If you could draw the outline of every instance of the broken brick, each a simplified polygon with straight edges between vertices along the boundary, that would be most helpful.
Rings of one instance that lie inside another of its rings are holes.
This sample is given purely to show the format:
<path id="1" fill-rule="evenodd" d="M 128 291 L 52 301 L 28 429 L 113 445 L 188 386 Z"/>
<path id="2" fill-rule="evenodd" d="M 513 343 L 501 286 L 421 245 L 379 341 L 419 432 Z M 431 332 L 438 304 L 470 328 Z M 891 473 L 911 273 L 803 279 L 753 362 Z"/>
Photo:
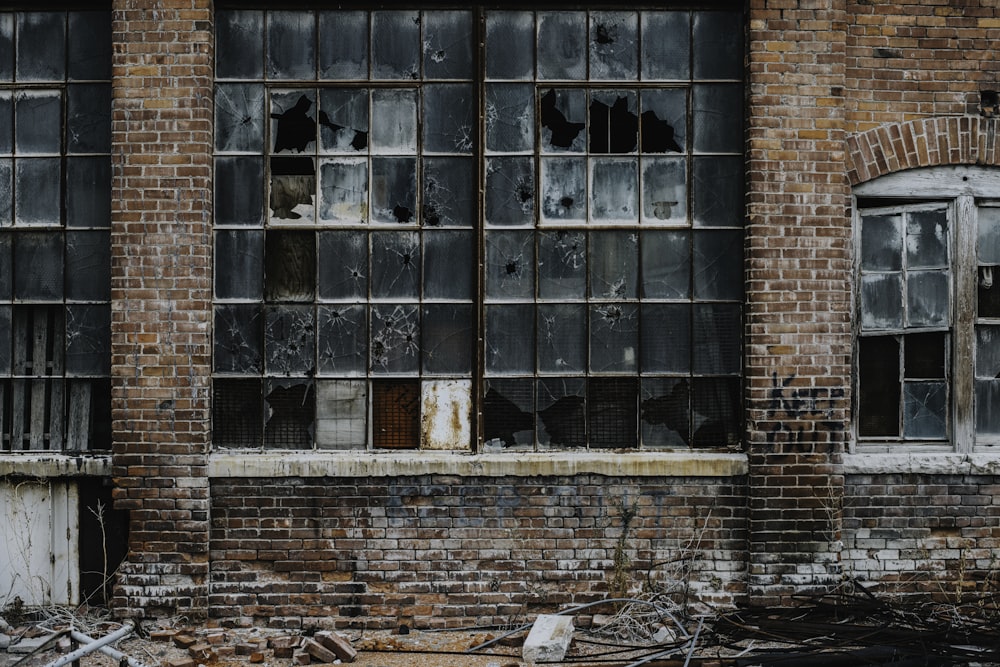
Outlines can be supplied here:
<path id="1" fill-rule="evenodd" d="M 303 641 L 302 649 L 319 662 L 328 663 L 332 663 L 337 659 L 337 655 L 332 651 L 314 640 L 307 639 Z"/>
<path id="2" fill-rule="evenodd" d="M 186 634 L 177 634 L 172 637 L 173 644 L 179 648 L 186 649 L 198 643 L 198 640 L 193 636 Z"/>
<path id="3" fill-rule="evenodd" d="M 293 665 L 307 665 L 311 663 L 311 658 L 310 654 L 305 651 L 301 650 L 297 650 L 293 652 L 292 661 Z"/>
<path id="4" fill-rule="evenodd" d="M 343 662 L 353 662 L 357 655 L 357 652 L 348 641 L 335 632 L 329 631 L 321 631 L 314 634 L 314 639 L 323 646 L 331 651 Z"/>

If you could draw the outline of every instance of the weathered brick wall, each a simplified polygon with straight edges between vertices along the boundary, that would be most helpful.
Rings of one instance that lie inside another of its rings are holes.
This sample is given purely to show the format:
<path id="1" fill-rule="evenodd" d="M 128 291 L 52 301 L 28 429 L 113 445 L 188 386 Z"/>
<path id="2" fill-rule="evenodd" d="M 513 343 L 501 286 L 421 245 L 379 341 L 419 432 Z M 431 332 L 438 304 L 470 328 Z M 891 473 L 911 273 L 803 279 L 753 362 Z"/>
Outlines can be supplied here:
<path id="1" fill-rule="evenodd" d="M 841 489 L 840 460 L 849 430 L 851 348 L 851 234 L 848 214 L 849 192 L 845 173 L 844 112 L 846 10 L 844 1 L 753 0 L 750 4 L 747 275 L 747 416 L 750 464 L 750 602 L 757 604 L 778 603 L 792 594 L 831 583 L 839 576 L 836 509 Z"/>
<path id="2" fill-rule="evenodd" d="M 206 462 L 209 428 L 211 264 L 211 166 L 212 16 L 210 0 L 115 0 L 114 5 L 112 280 L 112 349 L 115 506 L 130 513 L 130 553 L 120 572 L 114 602 L 119 613 L 130 617 L 204 613 L 207 600 L 209 501 Z"/>
<path id="3" fill-rule="evenodd" d="M 850 474 L 846 479 L 844 502 L 844 574 L 867 584 L 877 583 L 875 590 L 894 597 L 914 595 L 930 596 L 940 601 L 957 602 L 962 595 L 995 592 L 998 585 L 997 553 L 1000 545 L 1000 478 L 994 475 L 905 473 L 901 474 Z"/>
<path id="4" fill-rule="evenodd" d="M 317 626 L 392 628 L 401 623 L 419 627 L 452 627 L 474 623 L 509 623 L 513 617 L 602 599 L 614 590 L 615 554 L 623 528 L 623 509 L 636 508 L 622 541 L 632 593 L 647 583 L 647 570 L 656 584 L 690 566 L 690 598 L 730 605 L 745 592 L 746 479 L 682 478 L 624 479 L 592 475 L 575 477 L 481 478 L 426 476 L 403 478 L 213 479 L 211 615 L 224 625 Z"/>

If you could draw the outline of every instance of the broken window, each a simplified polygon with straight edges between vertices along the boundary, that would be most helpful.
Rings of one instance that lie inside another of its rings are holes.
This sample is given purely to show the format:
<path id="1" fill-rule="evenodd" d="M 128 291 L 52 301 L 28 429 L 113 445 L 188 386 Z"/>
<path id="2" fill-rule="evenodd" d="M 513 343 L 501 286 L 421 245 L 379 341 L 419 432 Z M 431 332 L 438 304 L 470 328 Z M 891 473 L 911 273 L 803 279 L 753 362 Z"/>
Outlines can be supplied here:
<path id="1" fill-rule="evenodd" d="M 111 445 L 110 366 L 111 18 L 109 11 L 88 11 L 85 7 L 73 11 L 0 13 L 0 452 L 109 450 Z"/>
<path id="2" fill-rule="evenodd" d="M 725 447 L 739 445 L 743 277 L 743 17 L 739 11 L 394 9 L 373 10 L 219 10 L 217 20 L 215 171 L 215 444 L 227 447 L 488 449 Z"/>

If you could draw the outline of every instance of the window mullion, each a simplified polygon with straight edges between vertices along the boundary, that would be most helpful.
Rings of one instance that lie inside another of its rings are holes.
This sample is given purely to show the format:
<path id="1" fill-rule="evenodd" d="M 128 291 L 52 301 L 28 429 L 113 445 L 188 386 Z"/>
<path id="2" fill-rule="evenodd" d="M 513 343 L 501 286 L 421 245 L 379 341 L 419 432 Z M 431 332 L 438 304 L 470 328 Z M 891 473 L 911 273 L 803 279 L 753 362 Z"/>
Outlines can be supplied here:
<path id="1" fill-rule="evenodd" d="M 954 255 L 952 259 L 954 287 L 954 323 L 952 377 L 952 393 L 953 436 L 956 452 L 972 451 L 975 435 L 974 396 L 974 355 L 976 299 L 976 245 L 977 231 L 975 201 L 971 195 L 961 195 L 955 201 L 955 234 Z"/>

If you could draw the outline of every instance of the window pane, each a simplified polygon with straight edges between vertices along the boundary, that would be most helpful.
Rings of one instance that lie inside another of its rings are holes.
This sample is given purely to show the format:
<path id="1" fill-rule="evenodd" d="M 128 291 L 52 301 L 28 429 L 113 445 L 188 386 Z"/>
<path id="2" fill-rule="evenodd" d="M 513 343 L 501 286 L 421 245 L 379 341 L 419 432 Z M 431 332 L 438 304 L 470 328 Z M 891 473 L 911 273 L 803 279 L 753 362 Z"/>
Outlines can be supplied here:
<path id="1" fill-rule="evenodd" d="M 743 27 L 741 14 L 731 12 L 705 12 L 694 12 L 693 41 L 694 79 L 742 79 L 744 63 Z"/>
<path id="2" fill-rule="evenodd" d="M 940 271 L 922 271 L 907 273 L 907 303 L 908 325 L 912 327 L 927 326 L 940 326 L 945 325 L 949 322 L 950 302 L 950 283 L 948 274 Z"/>
<path id="3" fill-rule="evenodd" d="M 602 158 L 591 160 L 591 176 L 590 180 L 591 194 L 591 218 L 596 222 L 608 223 L 613 222 L 632 223 L 638 219 L 638 165 L 635 159 Z"/>
<path id="4" fill-rule="evenodd" d="M 8 158 L 0 158 L 0 228 L 10 226 L 13 222 L 12 218 L 14 209 L 13 204 L 14 193 L 13 186 L 13 161 Z"/>
<path id="5" fill-rule="evenodd" d="M 216 372 L 247 374 L 259 374 L 263 369 L 263 319 L 260 306 L 256 304 L 228 304 L 215 306 L 213 367 Z"/>
<path id="6" fill-rule="evenodd" d="M 264 445 L 268 448 L 287 449 L 308 449 L 312 448 L 315 412 L 315 392 L 311 381 L 294 379 L 272 379 L 266 380 Z"/>
<path id="7" fill-rule="evenodd" d="M 13 250 L 14 260 L 14 298 L 18 300 L 35 300 L 48 301 L 61 300 L 63 296 L 64 251 L 62 233 L 19 233 L 14 238 Z"/>
<path id="8" fill-rule="evenodd" d="M 984 435 L 1000 435 L 1000 380 L 994 379 L 976 379 L 975 384 L 976 433 Z"/>
<path id="9" fill-rule="evenodd" d="M 401 79 L 408 80 L 420 78 L 420 18 L 418 13 L 413 11 L 372 11 L 372 79 Z"/>
<path id="10" fill-rule="evenodd" d="M 693 349 L 692 362 L 694 374 L 739 374 L 741 367 L 741 351 L 742 327 L 739 304 L 693 304 Z"/>
<path id="11" fill-rule="evenodd" d="M 264 230 L 228 231 L 219 230 L 215 236 L 215 296 L 220 299 L 235 298 L 253 299 L 260 300 L 263 296 L 264 264 Z"/>
<path id="12" fill-rule="evenodd" d="M 13 153 L 14 118 L 14 99 L 12 91 L 0 91 L 0 153 L 8 155 Z"/>
<path id="13" fill-rule="evenodd" d="M 526 379 L 491 379 L 484 382 L 485 394 L 482 405 L 483 415 L 484 446 L 488 452 L 491 447 L 502 446 L 531 446 L 534 442 L 534 402 L 534 380 Z"/>
<path id="14" fill-rule="evenodd" d="M 15 152 L 21 155 L 57 154 L 60 150 L 62 127 L 62 97 L 60 91 L 18 91 L 15 98 Z"/>
<path id="15" fill-rule="evenodd" d="M 218 78 L 239 78 L 246 79 L 261 78 L 263 72 L 264 26 L 264 15 L 262 11 L 242 10 L 218 10 L 215 17 L 216 39 L 216 73 Z"/>
<path id="16" fill-rule="evenodd" d="M 689 79 L 690 18 L 688 12 L 678 11 L 656 12 L 648 11 L 642 13 L 641 68 L 643 80 L 663 79 L 670 80 Z"/>
<path id="17" fill-rule="evenodd" d="M 1000 279 L 1000 266 L 979 266 L 977 274 L 977 316 L 981 318 L 1000 318 L 1000 283 L 994 282 Z"/>
<path id="18" fill-rule="evenodd" d="M 486 148 L 490 151 L 507 152 L 530 151 L 534 145 L 534 135 L 535 119 L 534 114 L 535 88 L 530 84 L 486 84 Z"/>
<path id="19" fill-rule="evenodd" d="M 581 378 L 560 379 L 551 378 L 538 380 L 537 387 L 536 409 L 537 413 L 537 438 L 540 446 L 555 445 L 569 447 L 586 446 L 586 389 L 585 380 Z"/>
<path id="20" fill-rule="evenodd" d="M 316 365 L 315 358 L 316 343 L 315 338 L 316 327 L 313 317 L 313 308 L 307 305 L 298 306 L 265 307 L 265 325 L 264 334 L 265 372 L 272 375 L 301 375 L 314 373 Z"/>
<path id="21" fill-rule="evenodd" d="M 212 443 L 221 447 L 258 448 L 262 446 L 263 411 L 261 382 L 257 380 L 220 379 L 213 380 L 212 421 Z"/>
<path id="22" fill-rule="evenodd" d="M 317 381 L 316 386 L 316 445 L 318 449 L 338 450 L 364 448 L 367 441 L 367 416 L 368 412 L 367 383 L 363 381 Z"/>
<path id="23" fill-rule="evenodd" d="M 21 82 L 44 81 L 62 81 L 65 77 L 65 14 L 58 12 L 26 12 L 17 14 L 16 79 Z"/>
<path id="24" fill-rule="evenodd" d="M 590 42 L 589 46 L 590 66 L 590 78 L 600 80 L 634 80 L 638 78 L 638 14 L 633 12 L 590 12 Z"/>
<path id="25" fill-rule="evenodd" d="M 670 223 L 683 224 L 687 222 L 686 168 L 684 160 L 680 158 L 650 158 L 642 160 L 642 184 L 643 222 L 659 224 Z"/>
<path id="26" fill-rule="evenodd" d="M 11 373 L 11 364 L 12 360 L 11 355 L 12 330 L 11 307 L 7 305 L 0 305 L 0 373 L 5 375 Z"/>
<path id="27" fill-rule="evenodd" d="M 638 413 L 637 409 L 638 389 L 638 378 L 592 378 L 588 384 L 587 410 L 588 414 L 588 439 L 591 447 L 604 448 L 635 448 L 638 443 Z"/>
<path id="28" fill-rule="evenodd" d="M 637 304 L 627 303 L 608 303 L 591 306 L 590 327 L 590 371 L 595 372 L 634 372 L 637 366 L 639 310 Z"/>
<path id="29" fill-rule="evenodd" d="M 497 11 L 486 13 L 486 77 L 492 79 L 510 79 L 523 80 L 532 78 L 534 71 L 534 14 L 529 11 Z"/>
<path id="30" fill-rule="evenodd" d="M 486 185 L 485 202 L 487 223 L 498 225 L 509 225 L 530 224 L 533 219 L 535 196 L 534 162 L 529 158 L 492 158 L 486 160 Z"/>
<path id="31" fill-rule="evenodd" d="M 692 217 L 694 226 L 743 226 L 745 213 L 744 200 L 743 157 L 738 157 L 693 157 L 692 180 L 693 208 Z"/>
<path id="32" fill-rule="evenodd" d="M 526 230 L 505 232 L 493 231 L 486 234 L 485 244 L 486 252 L 486 261 L 485 290 L 488 299 L 531 299 L 534 295 L 535 272 L 534 245 L 534 233 Z"/>
<path id="33" fill-rule="evenodd" d="M 317 138 L 316 105 L 316 91 L 293 90 L 292 91 L 275 91 L 271 93 L 270 104 L 271 132 L 274 153 L 291 152 L 314 152 Z"/>
<path id="34" fill-rule="evenodd" d="M 690 284 L 691 248 L 690 231 L 652 231 L 646 230 L 640 233 L 642 260 L 642 295 L 647 298 L 686 299 L 690 297 Z"/>
<path id="35" fill-rule="evenodd" d="M 863 329 L 890 329 L 903 327 L 902 277 L 900 273 L 861 275 L 861 321 Z"/>
<path id="36" fill-rule="evenodd" d="M 738 84 L 700 84 L 692 86 L 693 96 L 693 143 L 695 151 L 706 153 L 743 153 L 743 86 Z"/>
<path id="37" fill-rule="evenodd" d="M 858 420 L 859 436 L 899 436 L 899 411 L 901 391 L 900 387 L 899 344 L 897 337 L 859 337 L 859 375 Z"/>
<path id="38" fill-rule="evenodd" d="M 441 231 L 436 230 L 423 233 L 424 258 L 423 263 L 423 296 L 428 299 L 453 299 L 472 300 L 473 290 L 475 271 L 475 239 L 473 233 L 466 231 Z"/>
<path id="39" fill-rule="evenodd" d="M 945 332 L 935 332 L 933 333 L 909 334 L 904 337 L 904 377 L 908 379 L 943 379 L 947 378 L 946 369 L 947 347 L 948 337 Z"/>
<path id="40" fill-rule="evenodd" d="M 948 241 L 947 212 L 943 210 L 914 212 L 910 215 L 907 221 L 907 235 L 906 239 L 907 253 L 907 269 L 928 268 L 939 268 L 948 266 Z"/>
<path id="41" fill-rule="evenodd" d="M 1000 378 L 1000 326 L 990 325 L 976 325 L 976 378 Z"/>
<path id="42" fill-rule="evenodd" d="M 904 438 L 921 438 L 942 439 L 947 437 L 947 417 L 948 399 L 947 384 L 943 382 L 906 382 L 904 386 L 903 406 L 904 410 Z"/>
<path id="43" fill-rule="evenodd" d="M 902 218 L 897 215 L 885 215 L 881 216 L 866 216 L 862 217 L 861 244 L 861 269 L 867 271 L 896 271 L 902 269 Z"/>
<path id="44" fill-rule="evenodd" d="M 108 153 L 111 149 L 111 125 L 109 121 L 111 110 L 111 84 L 75 84 L 67 87 L 67 153 Z"/>
<path id="45" fill-rule="evenodd" d="M 352 231 L 321 231 L 319 235 L 318 289 L 320 298 L 324 299 L 364 301 L 368 294 L 368 235 Z"/>
<path id="46" fill-rule="evenodd" d="M 372 91 L 372 151 L 376 153 L 400 153 L 407 154 L 414 153 L 416 149 L 417 108 L 416 91 L 412 89 L 377 89 Z"/>
<path id="47" fill-rule="evenodd" d="M 977 255 L 980 264 L 1000 264 L 1000 208 L 994 207 L 981 207 L 977 208 L 978 216 L 978 236 Z"/>
<path id="48" fill-rule="evenodd" d="M 60 221 L 61 181 L 60 158 L 17 159 L 15 173 L 15 225 L 58 225 Z"/>
<path id="49" fill-rule="evenodd" d="M 473 43 L 472 16 L 470 11 L 438 11 L 423 11 L 421 20 L 424 27 L 423 54 L 424 77 L 430 79 L 471 79 L 473 75 L 473 66 L 474 60 L 472 50 Z"/>
<path id="50" fill-rule="evenodd" d="M 272 11 L 267 12 L 267 47 L 266 68 L 268 77 L 278 79 L 307 79 L 316 77 L 316 26 L 314 13 L 303 11 Z"/>
<path id="51" fill-rule="evenodd" d="M 538 79 L 582 79 L 586 77 L 587 54 L 587 17 L 585 12 L 538 12 L 537 17 L 537 37 Z"/>
<path id="52" fill-rule="evenodd" d="M 267 302 L 292 301 L 312 301 L 314 297 L 316 276 L 315 261 L 315 236 L 313 232 L 295 231 L 268 231 L 265 238 L 264 297 Z"/>
<path id="53" fill-rule="evenodd" d="M 692 351 L 691 342 L 691 306 L 687 304 L 673 304 L 643 303 L 641 309 L 641 350 L 640 371 L 644 373 L 689 373 L 691 366 Z M 731 355 L 735 346 L 737 354 L 740 349 L 730 341 L 717 341 L 711 347 L 717 356 Z M 700 361 L 710 345 L 705 342 L 700 342 L 698 348 Z M 706 333 L 703 327 L 699 333 Z"/>
<path id="54" fill-rule="evenodd" d="M 413 448 L 417 447 L 420 441 L 420 382 L 410 380 L 384 380 L 372 383 L 372 421 L 373 447 L 398 449 Z"/>
<path id="55" fill-rule="evenodd" d="M 537 345 L 538 371 L 544 373 L 578 374 L 585 370 L 587 350 L 586 335 L 587 328 L 586 317 L 586 307 L 582 304 L 540 304 L 538 308 L 538 324 Z"/>
<path id="56" fill-rule="evenodd" d="M 477 188 L 473 185 L 476 171 L 472 158 L 442 157 L 424 158 L 422 165 L 423 191 L 422 223 L 427 226 L 452 226 L 471 227 L 476 219 L 476 204 L 475 199 Z"/>
<path id="57" fill-rule="evenodd" d="M 535 330 L 534 307 L 528 304 L 486 306 L 485 339 L 486 369 L 489 374 L 499 375 L 534 372 L 535 346 Z"/>
<path id="58" fill-rule="evenodd" d="M 109 157 L 73 157 L 65 159 L 66 173 L 66 227 L 89 227 L 106 228 L 110 227 L 111 206 L 111 161 Z M 214 200 L 217 215 L 222 203 L 218 197 Z M 255 199 L 252 189 L 244 198 L 251 201 Z"/>
<path id="59" fill-rule="evenodd" d="M 270 167 L 271 173 L 269 197 L 269 206 L 271 214 L 271 221 L 276 222 L 283 220 L 311 223 L 315 219 L 314 202 L 316 185 L 315 180 L 315 168 L 313 159 L 308 157 L 275 157 L 270 159 Z"/>
<path id="60" fill-rule="evenodd" d="M 0 301 L 9 301 L 12 296 L 13 285 L 12 260 L 12 236 L 7 234 L 2 234 L 0 237 Z"/>
<path id="61" fill-rule="evenodd" d="M 565 220 L 584 221 L 587 215 L 587 163 L 585 158 L 542 158 L 540 162 L 541 166 L 541 195 L 542 217 L 544 221 L 555 220 Z"/>
<path id="62" fill-rule="evenodd" d="M 719 231 L 715 230 L 698 230 L 693 233 L 693 269 L 694 297 L 700 299 L 717 299 L 738 300 L 742 298 L 744 278 L 743 271 L 743 234 L 738 230 Z"/>
<path id="63" fill-rule="evenodd" d="M 423 114 L 422 118 L 423 138 L 423 149 L 427 152 L 454 153 L 471 153 L 475 136 L 474 91 L 472 85 L 460 84 L 428 84 L 423 87 Z"/>
<path id="64" fill-rule="evenodd" d="M 640 146 L 643 153 L 685 152 L 686 143 L 686 117 L 687 95 L 685 89 L 665 89 L 661 90 L 643 90 L 641 96 L 641 119 Z"/>
<path id="65" fill-rule="evenodd" d="M 419 235 L 415 232 L 377 232 L 372 234 L 371 265 L 371 292 L 373 298 L 416 299 L 420 294 L 420 272 L 421 264 Z"/>
<path id="66" fill-rule="evenodd" d="M 740 382 L 738 378 L 692 378 L 692 408 L 693 424 L 692 447 L 709 447 L 732 446 L 738 444 L 741 438 L 740 407 Z"/>
<path id="67" fill-rule="evenodd" d="M 638 297 L 638 234 L 631 231 L 599 231 L 590 233 L 590 294 L 592 298 L 611 299 L 629 299 Z"/>
<path id="68" fill-rule="evenodd" d="M 429 304 L 423 306 L 422 331 L 422 368 L 424 373 L 435 375 L 468 375 L 472 370 L 472 356 L 474 337 L 474 312 L 471 304 Z"/>
<path id="69" fill-rule="evenodd" d="M 66 233 L 66 256 L 65 260 L 66 286 L 66 295 L 67 299 L 98 301 L 109 301 L 111 295 L 110 252 L 111 246 L 110 231 L 72 231 Z"/>
<path id="70" fill-rule="evenodd" d="M 538 234 L 538 290 L 540 299 L 581 299 L 585 297 L 587 281 L 586 264 L 586 238 L 583 231 L 559 231 L 543 232 Z"/>
<path id="71" fill-rule="evenodd" d="M 367 369 L 367 351 L 368 331 L 367 310 L 365 305 L 355 305 L 339 304 L 317 306 L 317 332 L 319 372 L 324 375 L 343 376 L 363 376 Z"/>
<path id="72" fill-rule="evenodd" d="M 14 13 L 0 14 L 0 81 L 8 82 L 13 80 L 14 76 Z"/>
<path id="73" fill-rule="evenodd" d="M 364 159 L 336 159 L 320 161 L 320 184 L 319 221 L 327 223 L 362 224 L 367 222 L 368 208 L 368 161 Z"/>
<path id="74" fill-rule="evenodd" d="M 605 90 L 591 92 L 591 100 L 589 108 L 589 149 L 591 153 L 627 153 L 636 152 L 638 145 L 638 124 L 637 97 L 635 91 Z"/>
<path id="75" fill-rule="evenodd" d="M 365 152 L 368 147 L 369 121 L 369 92 L 365 89 L 321 89 L 319 93 L 320 101 L 319 119 L 321 147 L 324 152 L 343 153 L 354 153 Z"/>
<path id="76" fill-rule="evenodd" d="M 111 308 L 107 303 L 98 305 L 66 305 L 66 375 L 101 375 L 106 376 L 110 374 L 110 360 Z"/>
<path id="77" fill-rule="evenodd" d="M 264 144 L 264 86 L 255 84 L 217 84 L 215 90 L 215 149 L 221 152 L 261 152 Z"/>
<path id="78" fill-rule="evenodd" d="M 371 328 L 370 361 L 372 372 L 378 374 L 415 373 L 419 370 L 420 356 L 420 338 L 418 306 L 414 305 L 396 305 L 380 304 L 371 308 Z"/>
<path id="79" fill-rule="evenodd" d="M 325 11 L 319 13 L 319 78 L 339 80 L 355 79 L 365 79 L 368 75 L 368 43 L 369 29 L 367 12 L 357 11 Z"/>
<path id="80" fill-rule="evenodd" d="M 416 158 L 374 158 L 371 162 L 371 206 L 370 213 L 373 222 L 390 223 L 416 223 Z"/>
<path id="81" fill-rule="evenodd" d="M 587 117 L 587 106 L 586 91 L 577 89 L 549 89 L 539 98 L 539 121 L 541 128 L 541 151 L 546 152 L 583 152 L 586 148 L 587 133 L 585 132 Z"/>
<path id="82" fill-rule="evenodd" d="M 689 439 L 690 408 L 689 403 L 689 380 L 682 378 L 641 378 L 642 388 L 640 408 L 642 444 L 646 447 L 687 447 Z"/>

